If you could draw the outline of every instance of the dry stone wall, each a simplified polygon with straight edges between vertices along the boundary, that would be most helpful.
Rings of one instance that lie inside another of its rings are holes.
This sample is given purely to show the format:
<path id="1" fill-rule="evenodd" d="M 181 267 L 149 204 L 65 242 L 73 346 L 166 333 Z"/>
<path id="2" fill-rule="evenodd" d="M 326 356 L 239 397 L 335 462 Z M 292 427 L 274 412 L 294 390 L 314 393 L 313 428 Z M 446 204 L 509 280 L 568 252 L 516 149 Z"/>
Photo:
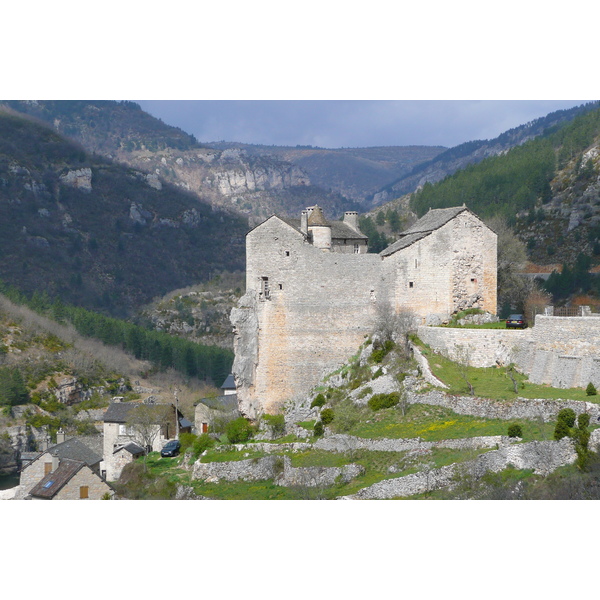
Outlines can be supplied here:
<path id="1" fill-rule="evenodd" d="M 600 317 L 560 317 L 536 315 L 534 327 L 523 330 L 495 330 L 448 328 L 419 326 L 418 337 L 435 350 L 455 360 L 468 359 L 469 364 L 476 367 L 488 367 L 515 363 L 520 370 L 528 375 L 531 382 L 551 385 L 558 388 L 585 387 L 590 382 L 600 388 Z"/>
<path id="2" fill-rule="evenodd" d="M 446 487 L 452 487 L 457 476 L 465 473 L 477 479 L 489 471 L 498 472 L 510 466 L 520 469 L 532 469 L 536 474 L 547 475 L 558 467 L 574 463 L 577 457 L 572 439 L 564 438 L 558 442 L 551 441 L 533 442 L 502 447 L 484 454 L 472 461 L 460 464 L 454 464 L 401 477 L 384 480 L 361 490 L 355 494 L 343 499 L 381 499 L 410 496 Z"/>
<path id="3" fill-rule="evenodd" d="M 534 399 L 518 398 L 514 400 L 504 400 L 500 401 L 468 396 L 453 396 L 441 391 L 433 391 L 425 393 L 408 392 L 407 397 L 408 402 L 412 404 L 427 404 L 445 407 L 459 414 L 468 415 L 491 419 L 514 420 L 522 419 L 533 420 L 540 420 L 544 422 L 554 422 L 560 409 L 571 408 L 577 414 L 586 413 L 590 415 L 591 424 L 600 424 L 600 405 L 589 402 L 570 400 Z"/>
<path id="4" fill-rule="evenodd" d="M 507 365 L 514 361 L 514 355 L 526 344 L 531 340 L 531 330 L 505 330 L 483 329 L 451 328 L 418 326 L 417 336 L 434 350 L 443 354 L 453 360 L 468 359 L 469 365 L 477 367 L 489 367 L 499 365 Z"/>

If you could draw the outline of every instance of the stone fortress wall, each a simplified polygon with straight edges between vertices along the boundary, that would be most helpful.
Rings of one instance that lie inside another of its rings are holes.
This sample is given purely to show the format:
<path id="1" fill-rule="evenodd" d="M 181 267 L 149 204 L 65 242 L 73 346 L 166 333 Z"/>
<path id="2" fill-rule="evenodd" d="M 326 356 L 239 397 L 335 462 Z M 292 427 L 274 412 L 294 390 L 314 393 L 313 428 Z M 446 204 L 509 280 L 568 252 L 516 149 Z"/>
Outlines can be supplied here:
<path id="1" fill-rule="evenodd" d="M 537 315 L 533 327 L 525 330 L 461 329 L 422 326 L 418 328 L 418 336 L 424 342 L 453 359 L 467 358 L 471 366 L 488 367 L 513 363 L 523 372 L 527 374 L 532 383 L 547 384 L 559 388 L 584 387 L 591 381 L 598 388 L 600 384 L 600 317 L 587 316 L 573 317 L 560 317 Z"/>
<path id="2" fill-rule="evenodd" d="M 235 358 L 233 368 L 241 414 L 254 419 L 263 412 L 276 413 L 289 401 L 305 395 L 326 375 L 345 363 L 374 331 L 377 321 L 392 309 L 396 312 L 408 309 L 424 320 L 432 314 L 436 320 L 444 319 L 459 308 L 478 307 L 494 313 L 496 309 L 496 235 L 465 207 L 431 211 L 381 254 L 366 254 L 362 246 L 350 254 L 345 248 L 335 246 L 321 230 L 327 228 L 320 213 L 318 224 L 312 226 L 309 216 L 307 230 L 274 216 L 247 234 L 246 293 L 232 312 Z M 332 231 L 340 231 L 340 222 L 333 222 Z"/>

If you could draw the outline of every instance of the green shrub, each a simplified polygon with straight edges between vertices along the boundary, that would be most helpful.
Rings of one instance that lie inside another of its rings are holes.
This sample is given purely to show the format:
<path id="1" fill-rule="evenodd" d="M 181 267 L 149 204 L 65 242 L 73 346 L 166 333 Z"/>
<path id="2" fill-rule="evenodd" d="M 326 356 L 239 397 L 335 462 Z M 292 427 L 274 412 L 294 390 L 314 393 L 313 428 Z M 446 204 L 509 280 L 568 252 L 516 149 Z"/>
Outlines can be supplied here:
<path id="1" fill-rule="evenodd" d="M 204 433 L 199 436 L 194 436 L 197 438 L 193 441 L 192 450 L 193 458 L 196 459 L 206 450 L 214 446 L 215 445 L 215 441 L 211 436 L 206 433 Z"/>
<path id="2" fill-rule="evenodd" d="M 253 429 L 250 423 L 243 417 L 240 417 L 228 423 L 226 427 L 225 433 L 230 443 L 234 444 L 239 443 L 243 443 L 247 441 L 252 437 Z"/>
<path id="3" fill-rule="evenodd" d="M 324 433 L 324 426 L 322 421 L 318 421 L 315 423 L 314 430 L 314 435 L 318 437 L 322 436 Z"/>
<path id="4" fill-rule="evenodd" d="M 563 421 L 569 428 L 575 426 L 576 416 L 575 411 L 569 408 L 559 410 L 557 417 L 557 421 Z"/>
<path id="5" fill-rule="evenodd" d="M 314 399 L 311 404 L 311 408 L 324 406 L 323 405 L 327 402 L 323 394 L 319 393 Z"/>
<path id="6" fill-rule="evenodd" d="M 361 399 L 368 395 L 372 393 L 372 391 L 373 391 L 371 387 L 366 387 L 357 395 L 358 399 Z"/>
<path id="7" fill-rule="evenodd" d="M 399 403 L 400 397 L 399 392 L 393 392 L 389 394 L 377 394 L 371 397 L 368 402 L 368 406 L 374 411 L 395 406 Z"/>
<path id="8" fill-rule="evenodd" d="M 587 396 L 592 396 L 597 395 L 597 391 L 594 385 L 590 382 L 587 386 L 586 391 Z"/>
<path id="9" fill-rule="evenodd" d="M 374 349 L 371 354 L 371 359 L 375 364 L 381 363 L 387 354 L 393 349 L 395 345 L 392 340 L 386 340 L 382 345 Z"/>
<path id="10" fill-rule="evenodd" d="M 567 408 L 560 410 L 557 416 L 557 420 L 554 432 L 554 439 L 558 441 L 564 437 L 572 436 L 571 428 L 575 427 L 576 415 L 572 409 Z"/>
<path id="11" fill-rule="evenodd" d="M 328 408 L 321 410 L 321 420 L 323 424 L 323 425 L 327 425 L 331 423 L 334 419 L 334 413 L 333 409 L 329 408 Z"/>
<path id="12" fill-rule="evenodd" d="M 583 429 L 588 427 L 590 422 L 590 415 L 586 413 L 582 413 L 578 415 L 577 421 L 577 425 L 579 429 Z"/>
<path id="13" fill-rule="evenodd" d="M 522 428 L 520 425 L 516 424 L 512 424 L 508 427 L 508 431 L 507 433 L 509 438 L 515 438 L 517 437 L 522 438 L 523 436 L 522 432 Z"/>
<path id="14" fill-rule="evenodd" d="M 183 454 L 189 449 L 191 449 L 197 437 L 195 434 L 189 433 L 181 433 L 179 436 L 179 440 L 181 444 L 181 453 Z"/>
<path id="15" fill-rule="evenodd" d="M 266 414 L 262 416 L 264 420 L 267 424 L 270 429 L 273 436 L 276 437 L 282 437 L 285 433 L 285 420 L 283 414 L 273 415 Z"/>

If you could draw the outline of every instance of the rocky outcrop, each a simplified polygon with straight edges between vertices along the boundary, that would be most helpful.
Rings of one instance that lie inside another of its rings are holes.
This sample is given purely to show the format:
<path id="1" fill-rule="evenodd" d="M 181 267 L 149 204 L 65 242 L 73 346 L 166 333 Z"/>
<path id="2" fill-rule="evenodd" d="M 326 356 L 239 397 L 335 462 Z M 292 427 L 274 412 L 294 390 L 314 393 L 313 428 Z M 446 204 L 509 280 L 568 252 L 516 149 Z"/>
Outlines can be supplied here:
<path id="1" fill-rule="evenodd" d="M 70 170 L 65 174 L 61 175 L 59 179 L 62 184 L 87 192 L 92 191 L 92 170 L 89 168 L 81 168 L 83 169 Z"/>

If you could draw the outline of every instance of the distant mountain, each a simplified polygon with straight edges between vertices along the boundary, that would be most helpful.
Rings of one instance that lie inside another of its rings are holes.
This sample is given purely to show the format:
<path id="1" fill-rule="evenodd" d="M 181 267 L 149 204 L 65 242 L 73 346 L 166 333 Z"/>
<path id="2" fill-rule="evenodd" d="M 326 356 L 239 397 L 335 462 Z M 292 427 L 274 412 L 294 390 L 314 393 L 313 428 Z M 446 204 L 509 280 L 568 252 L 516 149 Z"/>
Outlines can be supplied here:
<path id="1" fill-rule="evenodd" d="M 409 174 L 401 176 L 398 180 L 381 188 L 374 198 L 373 207 L 413 192 L 427 183 L 435 183 L 442 180 L 449 175 L 469 165 L 480 162 L 486 158 L 502 154 L 513 148 L 539 136 L 550 134 L 556 128 L 580 115 L 595 109 L 600 105 L 597 101 L 569 109 L 556 111 L 543 117 L 509 130 L 491 140 L 474 140 L 449 149 L 437 155 L 429 161 L 417 165 Z"/>
<path id="2" fill-rule="evenodd" d="M 273 155 L 253 154 L 239 148 L 215 149 L 198 143 L 194 137 L 151 116 L 133 102 L 97 101 L 5 101 L 0 104 L 49 124 L 55 131 L 79 143 L 88 151 L 128 165 L 152 176 L 154 180 L 172 184 L 195 195 L 203 201 L 244 216 L 254 225 L 275 213 L 295 215 L 306 206 L 319 203 L 331 215 L 340 215 L 344 210 L 359 208 L 333 188 L 327 189 L 314 185 L 306 171 L 298 165 Z"/>
<path id="3" fill-rule="evenodd" d="M 406 175 L 419 165 L 432 160 L 446 149 L 440 146 L 400 146 L 328 149 L 309 146 L 275 146 L 247 144 L 232 142 L 212 142 L 208 146 L 222 150 L 235 148 L 245 151 L 248 156 L 269 156 L 292 163 L 307 173 L 312 183 L 322 188 L 336 192 L 362 205 L 384 186 Z"/>
<path id="4" fill-rule="evenodd" d="M 0 110 L 0 279 L 27 291 L 45 291 L 70 303 L 124 317 L 155 297 L 174 289 L 205 281 L 217 272 L 244 269 L 244 237 L 248 227 L 246 219 L 199 200 L 197 196 L 160 180 L 157 175 L 119 164 L 97 154 L 90 154 L 80 145 L 66 139 L 42 123 L 6 110 Z M 182 134 L 182 144 L 194 142 Z"/>

